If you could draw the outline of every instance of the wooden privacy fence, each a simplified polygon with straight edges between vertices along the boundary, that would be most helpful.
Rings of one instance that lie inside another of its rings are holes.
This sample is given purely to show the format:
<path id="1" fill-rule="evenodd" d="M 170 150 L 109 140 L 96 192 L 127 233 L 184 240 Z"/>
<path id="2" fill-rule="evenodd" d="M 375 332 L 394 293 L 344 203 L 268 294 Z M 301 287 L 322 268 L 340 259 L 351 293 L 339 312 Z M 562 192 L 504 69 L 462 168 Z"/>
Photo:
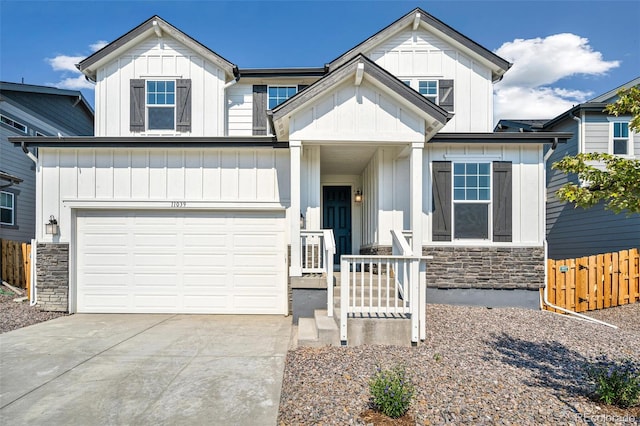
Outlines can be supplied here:
<path id="1" fill-rule="evenodd" d="M 559 260 L 548 260 L 548 299 L 551 304 L 576 312 L 583 312 L 628 304 L 640 301 L 640 257 L 638 248 L 613 253 L 601 254 L 573 259 Z M 544 309 L 556 312 L 561 312 L 545 305 Z"/>
<path id="2" fill-rule="evenodd" d="M 1 279 L 16 287 L 30 289 L 31 277 L 31 263 L 30 259 L 31 255 L 31 245 L 27 243 L 4 240 L 0 240 L 0 257 Z"/>

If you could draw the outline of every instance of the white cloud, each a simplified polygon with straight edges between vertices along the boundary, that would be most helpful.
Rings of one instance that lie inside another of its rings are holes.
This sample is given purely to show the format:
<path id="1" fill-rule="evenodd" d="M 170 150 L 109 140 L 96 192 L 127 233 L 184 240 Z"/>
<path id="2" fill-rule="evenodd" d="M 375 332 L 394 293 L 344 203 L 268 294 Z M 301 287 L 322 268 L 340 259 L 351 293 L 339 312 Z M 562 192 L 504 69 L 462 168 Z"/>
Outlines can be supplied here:
<path id="1" fill-rule="evenodd" d="M 74 56 L 60 55 L 53 58 L 48 58 L 47 61 L 50 65 L 54 71 L 62 71 L 79 72 L 75 66 L 79 62 L 85 57 L 79 56 Z"/>
<path id="2" fill-rule="evenodd" d="M 100 40 L 90 45 L 89 46 L 93 53 L 94 52 L 100 50 L 108 44 L 108 42 L 103 40 Z"/>
<path id="3" fill-rule="evenodd" d="M 593 93 L 553 85 L 561 79 L 581 75 L 603 75 L 620 65 L 620 61 L 604 61 L 602 53 L 593 50 L 588 39 L 569 33 L 561 33 L 542 38 L 518 39 L 504 43 L 495 53 L 514 64 L 501 81 L 495 85 L 494 110 L 496 119 L 505 118 L 551 118 L 579 103 L 584 102 Z"/>
<path id="4" fill-rule="evenodd" d="M 85 89 L 89 89 L 93 90 L 95 86 L 90 82 L 86 79 L 84 75 L 79 75 L 75 77 L 62 78 L 62 80 L 56 83 L 47 83 L 47 85 L 51 85 L 58 88 L 63 89 L 78 90 Z"/>
<path id="5" fill-rule="evenodd" d="M 52 58 L 47 58 L 46 60 L 55 72 L 61 72 L 60 80 L 56 83 L 46 83 L 58 88 L 75 90 L 86 89 L 93 89 L 94 85 L 85 79 L 85 76 L 77 69 L 75 65 L 87 57 L 85 56 L 58 55 Z M 107 42 L 100 40 L 88 46 L 93 53 L 105 46 Z"/>

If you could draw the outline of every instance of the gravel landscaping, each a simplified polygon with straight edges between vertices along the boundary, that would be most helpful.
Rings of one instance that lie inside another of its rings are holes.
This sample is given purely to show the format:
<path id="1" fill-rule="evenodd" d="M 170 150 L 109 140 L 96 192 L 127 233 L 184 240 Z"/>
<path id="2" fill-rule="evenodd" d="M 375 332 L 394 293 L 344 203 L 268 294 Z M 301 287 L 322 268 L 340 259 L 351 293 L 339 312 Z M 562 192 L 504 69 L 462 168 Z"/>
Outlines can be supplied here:
<path id="1" fill-rule="evenodd" d="M 640 359 L 640 303 L 588 313 L 588 315 L 620 326 L 614 329 L 547 312 L 512 308 L 502 309 L 437 305 L 427 305 L 427 340 L 416 348 L 384 346 L 297 348 L 288 353 L 278 418 L 281 425 L 346 424 L 374 424 L 368 419 L 366 423 L 360 416 L 369 408 L 368 381 L 378 364 L 384 368 L 399 364 L 406 366 L 416 386 L 416 397 L 408 413 L 412 423 L 423 425 L 456 424 L 500 424 L 511 425 L 567 424 L 588 425 L 615 424 L 637 424 L 640 420 L 640 407 L 623 410 L 593 402 L 589 397 L 591 390 L 584 380 L 583 364 L 602 354 L 612 360 L 624 358 Z"/>
<path id="2" fill-rule="evenodd" d="M 68 314 L 57 312 L 42 312 L 39 308 L 30 306 L 29 301 L 15 302 L 14 299 L 21 297 L 12 293 L 3 286 L 0 295 L 0 334 L 31 325 L 56 318 Z"/>

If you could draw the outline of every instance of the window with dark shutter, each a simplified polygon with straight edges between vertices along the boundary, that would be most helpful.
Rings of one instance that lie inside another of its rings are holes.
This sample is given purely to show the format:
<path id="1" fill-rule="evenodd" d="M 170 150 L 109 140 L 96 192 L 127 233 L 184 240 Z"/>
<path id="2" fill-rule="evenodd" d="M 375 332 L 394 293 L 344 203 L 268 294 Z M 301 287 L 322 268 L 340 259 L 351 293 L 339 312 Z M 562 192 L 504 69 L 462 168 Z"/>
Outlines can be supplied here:
<path id="1" fill-rule="evenodd" d="M 130 79 L 130 131 L 135 132 L 145 132 L 145 80 L 141 79 Z"/>
<path id="2" fill-rule="evenodd" d="M 432 163 L 433 175 L 433 209 L 432 232 L 432 237 L 433 241 L 451 241 L 451 162 L 439 162 L 435 161 Z"/>
<path id="3" fill-rule="evenodd" d="M 449 112 L 454 112 L 454 80 L 443 80 L 438 81 L 438 92 L 439 106 Z"/>
<path id="4" fill-rule="evenodd" d="M 178 79 L 176 82 L 176 100 L 177 104 L 176 117 L 176 130 L 179 132 L 191 132 L 191 115 L 192 110 L 191 105 L 191 79 Z"/>
<path id="5" fill-rule="evenodd" d="M 498 242 L 512 242 L 512 162 L 493 162 L 493 241 Z"/>
<path id="6" fill-rule="evenodd" d="M 267 85 L 254 85 L 253 88 L 253 135 L 267 135 L 267 118 L 266 114 L 267 106 Z"/>

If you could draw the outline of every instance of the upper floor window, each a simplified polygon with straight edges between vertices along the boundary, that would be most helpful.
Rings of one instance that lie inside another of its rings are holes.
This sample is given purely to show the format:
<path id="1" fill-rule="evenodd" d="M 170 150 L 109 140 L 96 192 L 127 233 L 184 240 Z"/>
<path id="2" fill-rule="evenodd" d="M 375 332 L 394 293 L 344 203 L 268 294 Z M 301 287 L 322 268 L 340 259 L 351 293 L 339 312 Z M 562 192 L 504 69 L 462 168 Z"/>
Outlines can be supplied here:
<path id="1" fill-rule="evenodd" d="M 631 155 L 631 140 L 629 132 L 628 122 L 612 122 L 612 153 L 615 155 Z"/>
<path id="2" fill-rule="evenodd" d="M 130 132 L 161 131 L 172 130 L 178 132 L 191 132 L 191 79 L 157 80 L 131 79 L 130 84 Z"/>
<path id="3" fill-rule="evenodd" d="M 272 109 L 289 98 L 297 93 L 297 86 L 270 86 L 268 89 L 268 109 Z"/>
<path id="4" fill-rule="evenodd" d="M 0 192 L 0 224 L 7 225 L 14 225 L 15 219 L 14 194 L 7 192 Z"/>
<path id="5" fill-rule="evenodd" d="M 147 101 L 147 112 L 148 124 L 147 128 L 150 130 L 173 130 L 175 127 L 175 81 L 146 81 L 147 93 L 146 97 Z"/>
<path id="6" fill-rule="evenodd" d="M 482 163 L 471 162 L 467 163 L 454 163 L 453 168 L 453 227 L 455 239 L 489 239 L 490 232 L 489 227 L 491 195 L 491 169 L 489 163 Z"/>
<path id="7" fill-rule="evenodd" d="M 422 80 L 418 82 L 418 90 L 420 94 L 421 94 L 434 103 L 438 104 L 438 82 L 435 80 Z"/>
<path id="8" fill-rule="evenodd" d="M 0 122 L 17 130 L 21 132 L 26 134 L 27 132 L 27 127 L 23 124 L 3 115 L 0 115 Z"/>

